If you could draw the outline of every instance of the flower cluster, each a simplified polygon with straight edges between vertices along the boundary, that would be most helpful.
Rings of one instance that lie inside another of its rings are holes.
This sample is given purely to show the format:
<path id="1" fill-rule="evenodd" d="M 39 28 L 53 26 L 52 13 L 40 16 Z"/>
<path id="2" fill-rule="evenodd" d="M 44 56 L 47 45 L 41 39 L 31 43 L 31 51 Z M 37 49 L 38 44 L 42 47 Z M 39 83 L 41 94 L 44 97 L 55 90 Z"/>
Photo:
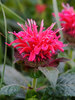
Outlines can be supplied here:
<path id="1" fill-rule="evenodd" d="M 60 22 L 61 20 L 61 25 L 64 29 L 64 32 L 71 36 L 71 37 L 75 37 L 75 12 L 73 8 L 74 7 L 70 7 L 69 4 L 64 5 L 63 3 L 62 5 L 64 9 L 60 12 L 59 11 Z"/>
<path id="2" fill-rule="evenodd" d="M 34 7 L 36 8 L 36 12 L 41 13 L 43 13 L 46 9 L 46 5 L 44 4 L 38 4 Z"/>
<path id="3" fill-rule="evenodd" d="M 25 22 L 25 26 L 22 25 L 24 24 L 20 24 L 18 22 L 18 25 L 20 25 L 23 30 L 24 31 L 17 32 L 19 33 L 13 32 L 13 33 L 16 37 L 16 39 L 12 42 L 9 44 L 7 43 L 8 46 L 12 46 L 10 45 L 14 44 L 13 47 L 17 49 L 19 53 L 22 57 L 23 59 L 27 59 L 29 61 L 34 62 L 45 61 L 49 59 L 51 59 L 52 56 L 56 54 L 56 52 L 61 51 L 63 52 L 64 51 L 63 48 L 65 46 L 60 40 L 59 42 L 60 35 L 58 36 L 56 35 L 57 33 L 60 29 L 56 30 L 52 30 L 53 26 L 54 28 L 55 23 L 54 23 L 49 27 L 45 30 L 45 28 L 43 26 L 43 21 L 42 19 L 40 29 L 38 32 L 37 27 L 39 26 L 37 26 L 35 21 L 31 19 L 30 21 L 28 18 L 28 22 L 29 23 Z"/>

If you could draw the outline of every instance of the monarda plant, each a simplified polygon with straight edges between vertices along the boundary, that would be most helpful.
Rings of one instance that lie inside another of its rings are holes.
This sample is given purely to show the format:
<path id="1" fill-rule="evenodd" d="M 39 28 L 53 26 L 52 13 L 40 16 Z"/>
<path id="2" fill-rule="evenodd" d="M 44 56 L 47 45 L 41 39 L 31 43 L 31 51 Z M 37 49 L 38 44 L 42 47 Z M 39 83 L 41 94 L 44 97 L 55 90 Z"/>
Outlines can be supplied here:
<path id="1" fill-rule="evenodd" d="M 62 29 L 53 30 L 55 23 L 54 23 L 49 27 L 45 30 L 45 29 L 43 26 L 43 20 L 41 21 L 41 25 L 39 31 L 38 30 L 38 26 L 37 26 L 35 21 L 31 19 L 30 21 L 29 18 L 27 22 L 25 22 L 25 25 L 17 23 L 19 24 L 22 29 L 22 31 L 17 32 L 19 33 L 13 32 L 8 32 L 11 33 L 14 35 L 15 35 L 16 39 L 10 43 L 11 44 L 6 43 L 7 45 L 13 47 L 14 49 L 15 62 L 20 62 L 20 65 L 23 66 L 23 71 L 25 72 L 29 74 L 27 74 L 30 78 L 30 82 L 25 86 L 24 86 L 17 84 L 8 85 L 1 88 L 0 93 L 0 95 L 7 95 L 11 96 L 19 94 L 18 93 L 18 92 L 22 94 L 21 97 L 22 98 L 25 100 L 56 100 L 61 100 L 63 97 L 63 100 L 67 99 L 67 97 L 75 96 L 75 74 L 70 71 L 61 74 L 60 69 L 56 67 L 59 65 L 59 62 L 64 62 L 69 60 L 65 58 L 58 58 L 58 54 L 61 52 L 65 52 L 64 51 L 63 47 L 67 46 L 61 42 L 59 39 L 60 37 L 61 36 L 56 34 Z M 26 94 L 24 95 L 24 97 L 22 93 Z M 45 75 L 46 77 L 46 78 L 44 77 Z M 39 82 L 40 80 L 41 82 L 41 83 Z M 32 78 L 32 82 L 31 80 Z"/>
<path id="2" fill-rule="evenodd" d="M 61 27 L 63 27 L 63 33 L 65 40 L 67 40 L 69 43 L 69 45 L 75 47 L 75 11 L 73 7 L 69 7 L 71 6 L 68 4 L 64 5 L 66 4 L 62 3 L 63 8 L 61 12 L 57 13 L 59 14 L 60 21 L 61 23 Z M 54 14 L 53 14 L 54 16 L 56 15 Z"/>

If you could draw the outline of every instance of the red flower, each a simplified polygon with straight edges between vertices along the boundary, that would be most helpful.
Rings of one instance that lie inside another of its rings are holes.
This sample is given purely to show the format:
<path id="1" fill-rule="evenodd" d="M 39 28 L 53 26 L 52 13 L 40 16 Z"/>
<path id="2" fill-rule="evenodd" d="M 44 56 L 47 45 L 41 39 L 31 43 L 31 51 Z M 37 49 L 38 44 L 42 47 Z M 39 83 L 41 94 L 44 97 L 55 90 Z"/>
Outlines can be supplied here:
<path id="1" fill-rule="evenodd" d="M 63 3 L 62 5 L 64 9 L 60 12 L 59 11 L 60 22 L 61 20 L 61 25 L 64 29 L 64 33 L 66 33 L 73 37 L 75 37 L 75 12 L 73 8 L 74 7 L 70 7 L 69 4 L 64 5 Z"/>
<path id="2" fill-rule="evenodd" d="M 39 13 L 41 13 L 45 11 L 46 7 L 46 5 L 44 4 L 38 4 L 34 7 L 36 7 L 36 11 Z"/>
<path id="3" fill-rule="evenodd" d="M 42 19 L 40 29 L 38 32 L 37 29 L 38 26 L 37 26 L 35 21 L 31 19 L 30 21 L 28 18 L 28 25 L 26 21 L 25 26 L 22 25 L 24 24 L 20 24 L 18 22 L 18 25 L 20 25 L 23 30 L 24 31 L 17 32 L 19 33 L 14 32 L 12 33 L 16 36 L 16 40 L 15 40 L 9 44 L 6 45 L 11 46 L 12 44 L 16 44 L 12 47 L 16 48 L 21 56 L 21 58 L 25 59 L 29 61 L 35 62 L 44 61 L 50 59 L 51 59 L 52 56 L 56 54 L 57 51 L 63 51 L 61 52 L 65 51 L 63 49 L 64 45 L 60 40 L 59 42 L 60 35 L 58 36 L 55 34 L 60 30 L 54 31 L 52 29 L 55 24 L 54 22 L 50 27 L 49 27 L 45 30 L 43 26 L 43 21 Z"/>

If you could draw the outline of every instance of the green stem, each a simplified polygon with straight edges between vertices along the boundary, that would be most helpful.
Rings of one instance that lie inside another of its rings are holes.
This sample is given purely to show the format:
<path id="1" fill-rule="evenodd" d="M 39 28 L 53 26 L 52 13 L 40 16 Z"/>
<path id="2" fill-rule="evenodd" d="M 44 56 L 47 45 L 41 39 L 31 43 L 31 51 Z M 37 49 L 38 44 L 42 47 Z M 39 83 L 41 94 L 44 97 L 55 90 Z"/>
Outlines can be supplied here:
<path id="1" fill-rule="evenodd" d="M 4 78 L 5 66 L 6 62 L 7 50 L 7 45 L 5 45 L 5 52 L 4 59 L 4 63 L 2 75 L 1 82 L 1 87 L 4 80 Z M 5 33 L 6 39 L 5 37 L 6 40 L 5 41 L 7 42 L 7 25 L 5 13 L 2 5 L 1 0 L 0 0 L 0 4 L 1 6 L 4 19 L 5 29 Z"/>
<path id="2" fill-rule="evenodd" d="M 1 54 L 3 54 L 2 50 L 2 46 L 1 35 L 0 36 L 0 64 L 2 64 L 2 59 L 3 55 Z"/>
<path id="3" fill-rule="evenodd" d="M 12 67 L 15 68 L 14 59 L 14 49 L 12 47 Z"/>
<path id="4" fill-rule="evenodd" d="M 60 21 L 59 20 L 58 11 L 57 0 L 53 0 L 53 7 L 54 11 L 56 18 L 55 16 L 58 27 L 59 28 L 61 29 Z M 60 31 L 59 32 L 61 36 L 61 40 L 63 40 L 63 33 L 64 32 Z"/>
<path id="5" fill-rule="evenodd" d="M 37 80 L 38 79 L 34 78 L 32 80 L 32 85 L 33 89 L 36 89 Z"/>

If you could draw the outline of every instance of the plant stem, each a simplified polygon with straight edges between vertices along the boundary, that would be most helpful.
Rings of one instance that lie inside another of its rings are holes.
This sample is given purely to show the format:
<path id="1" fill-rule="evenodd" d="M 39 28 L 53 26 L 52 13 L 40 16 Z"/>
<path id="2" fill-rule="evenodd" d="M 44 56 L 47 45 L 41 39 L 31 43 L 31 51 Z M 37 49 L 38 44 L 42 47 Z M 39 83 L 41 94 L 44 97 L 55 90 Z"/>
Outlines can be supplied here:
<path id="1" fill-rule="evenodd" d="M 2 46 L 1 35 L 0 36 L 0 64 L 2 64 L 2 56 L 3 58 Z"/>
<path id="2" fill-rule="evenodd" d="M 4 80 L 4 78 L 5 66 L 6 62 L 7 50 L 7 45 L 5 45 L 5 52 L 4 59 L 4 63 L 2 75 L 1 82 L 1 87 Z M 5 13 L 2 5 L 1 0 L 0 0 L 0 4 L 1 6 L 4 19 L 5 29 L 5 36 L 6 36 L 5 40 L 7 43 L 7 25 Z"/>
<path id="3" fill-rule="evenodd" d="M 60 28 L 61 30 L 61 27 L 58 14 L 58 9 L 57 4 L 57 0 L 52 0 L 53 2 L 53 7 L 56 18 L 56 21 L 59 29 Z M 61 36 L 61 40 L 63 41 L 63 34 L 62 30 L 60 31 L 59 32 Z"/>
<path id="4" fill-rule="evenodd" d="M 34 78 L 32 80 L 32 85 L 33 89 L 36 89 L 37 80 L 38 79 Z"/>

